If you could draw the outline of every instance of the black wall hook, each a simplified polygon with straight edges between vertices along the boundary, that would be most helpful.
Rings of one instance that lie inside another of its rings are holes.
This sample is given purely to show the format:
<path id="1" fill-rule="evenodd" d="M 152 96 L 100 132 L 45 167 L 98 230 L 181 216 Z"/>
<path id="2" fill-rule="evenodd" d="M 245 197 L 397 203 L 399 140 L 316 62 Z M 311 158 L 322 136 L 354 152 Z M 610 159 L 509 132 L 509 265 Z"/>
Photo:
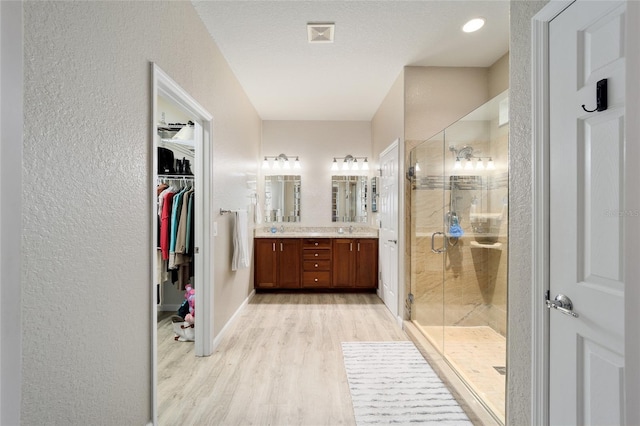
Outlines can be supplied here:
<path id="1" fill-rule="evenodd" d="M 584 103 L 582 106 L 583 110 L 589 113 L 599 111 L 597 112 L 604 111 L 608 108 L 608 104 L 607 100 L 608 96 L 607 91 L 607 79 L 602 79 L 597 82 L 596 89 L 596 108 L 592 110 L 587 110 Z"/>

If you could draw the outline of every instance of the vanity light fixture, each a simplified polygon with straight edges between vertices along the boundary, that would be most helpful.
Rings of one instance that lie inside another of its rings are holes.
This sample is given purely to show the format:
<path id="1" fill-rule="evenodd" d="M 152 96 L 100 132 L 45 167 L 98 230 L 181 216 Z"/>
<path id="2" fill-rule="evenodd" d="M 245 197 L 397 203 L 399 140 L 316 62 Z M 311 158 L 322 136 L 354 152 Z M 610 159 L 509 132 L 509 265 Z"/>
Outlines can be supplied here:
<path id="1" fill-rule="evenodd" d="M 288 156 L 284 154 L 280 154 L 277 156 L 265 156 L 262 165 L 262 169 L 267 170 L 271 169 L 275 170 L 279 170 L 281 169 L 286 170 L 290 170 L 292 166 L 291 165 Z M 301 169 L 300 161 L 297 155 L 292 168 L 297 170 Z M 272 163 L 268 162 L 271 158 Z"/>
<path id="2" fill-rule="evenodd" d="M 421 171 L 421 169 L 419 163 L 420 162 L 416 162 L 414 168 L 415 172 L 417 172 Z"/>
<path id="3" fill-rule="evenodd" d="M 470 146 L 464 146 L 459 149 L 454 146 L 450 146 L 449 149 L 455 156 L 455 161 L 453 167 L 454 170 L 463 170 L 470 171 L 475 169 L 476 171 L 491 170 L 496 170 L 496 168 L 492 157 L 481 157 L 474 155 L 474 148 Z M 487 160 L 486 167 L 484 161 Z"/>
<path id="4" fill-rule="evenodd" d="M 469 33 L 477 31 L 483 27 L 485 23 L 485 19 L 483 18 L 476 18 L 469 20 L 462 28 L 463 32 Z"/>
<path id="5" fill-rule="evenodd" d="M 364 171 L 369 171 L 368 157 L 357 157 L 350 155 L 343 157 L 334 157 L 331 166 L 331 171 L 338 171 L 339 169 L 337 159 L 342 159 L 342 165 L 341 170 L 344 171 L 350 171 L 348 170 L 357 171 L 361 170 Z M 358 159 L 364 160 L 360 164 L 358 161 Z"/>

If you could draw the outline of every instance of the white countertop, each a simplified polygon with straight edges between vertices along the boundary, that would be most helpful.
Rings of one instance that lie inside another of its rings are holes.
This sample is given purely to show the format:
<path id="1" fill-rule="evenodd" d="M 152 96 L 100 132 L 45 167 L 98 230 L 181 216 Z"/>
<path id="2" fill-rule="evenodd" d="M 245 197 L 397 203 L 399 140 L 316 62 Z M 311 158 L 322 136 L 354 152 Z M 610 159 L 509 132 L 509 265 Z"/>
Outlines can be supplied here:
<path id="1" fill-rule="evenodd" d="M 284 225 L 284 232 L 281 231 L 280 225 L 275 227 L 277 231 L 273 234 L 270 230 L 270 227 L 261 227 L 254 230 L 254 238 L 378 238 L 378 228 L 358 226 L 353 226 L 352 232 L 349 232 L 349 227 L 297 227 Z"/>

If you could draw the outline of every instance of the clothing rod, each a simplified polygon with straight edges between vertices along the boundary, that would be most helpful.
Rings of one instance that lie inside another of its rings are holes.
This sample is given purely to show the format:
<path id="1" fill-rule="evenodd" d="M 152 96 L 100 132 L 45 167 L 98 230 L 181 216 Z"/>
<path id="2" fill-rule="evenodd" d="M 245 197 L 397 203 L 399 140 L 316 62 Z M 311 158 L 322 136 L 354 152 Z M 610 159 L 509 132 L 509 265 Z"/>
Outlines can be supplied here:
<path id="1" fill-rule="evenodd" d="M 174 175 L 166 174 L 162 174 L 157 176 L 159 177 L 157 178 L 162 179 L 189 180 L 194 180 L 194 176 L 192 175 Z"/>

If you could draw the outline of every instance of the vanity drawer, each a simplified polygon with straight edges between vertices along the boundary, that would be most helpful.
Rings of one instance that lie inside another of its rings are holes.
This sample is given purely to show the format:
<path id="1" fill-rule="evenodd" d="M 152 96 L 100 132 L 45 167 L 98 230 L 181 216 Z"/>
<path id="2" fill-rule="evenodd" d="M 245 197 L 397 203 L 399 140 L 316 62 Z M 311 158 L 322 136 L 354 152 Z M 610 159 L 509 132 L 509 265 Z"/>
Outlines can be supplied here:
<path id="1" fill-rule="evenodd" d="M 303 271 L 331 271 L 331 260 L 304 260 L 303 265 Z"/>
<path id="2" fill-rule="evenodd" d="M 310 260 L 314 259 L 321 260 L 331 260 L 331 250 L 327 249 L 303 249 L 303 260 Z"/>
<path id="3" fill-rule="evenodd" d="M 331 271 L 313 271 L 309 272 L 305 271 L 303 274 L 303 278 L 302 287 L 329 287 L 331 282 Z"/>
<path id="4" fill-rule="evenodd" d="M 325 238 L 319 238 L 321 239 L 315 238 L 304 238 L 303 241 L 303 248 L 307 249 L 308 248 L 327 248 L 327 249 L 331 248 L 331 239 Z"/>

